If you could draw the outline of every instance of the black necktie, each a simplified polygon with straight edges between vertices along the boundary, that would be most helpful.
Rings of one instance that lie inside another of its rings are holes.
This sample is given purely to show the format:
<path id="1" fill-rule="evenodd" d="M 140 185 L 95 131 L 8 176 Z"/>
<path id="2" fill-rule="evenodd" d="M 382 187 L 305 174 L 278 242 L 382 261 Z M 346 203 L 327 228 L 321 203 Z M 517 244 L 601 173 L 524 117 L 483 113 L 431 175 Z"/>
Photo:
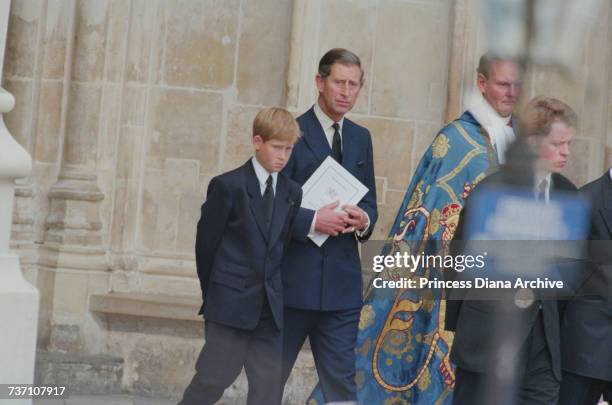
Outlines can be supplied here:
<path id="1" fill-rule="evenodd" d="M 332 126 L 334 129 L 334 133 L 332 143 L 332 156 L 338 163 L 342 164 L 341 140 L 341 138 L 339 130 L 339 124 L 335 122 Z"/>
<path id="2" fill-rule="evenodd" d="M 264 192 L 263 197 L 264 204 L 266 225 L 267 229 L 269 229 L 272 221 L 274 203 L 273 180 L 270 174 L 266 182 L 266 187 Z"/>

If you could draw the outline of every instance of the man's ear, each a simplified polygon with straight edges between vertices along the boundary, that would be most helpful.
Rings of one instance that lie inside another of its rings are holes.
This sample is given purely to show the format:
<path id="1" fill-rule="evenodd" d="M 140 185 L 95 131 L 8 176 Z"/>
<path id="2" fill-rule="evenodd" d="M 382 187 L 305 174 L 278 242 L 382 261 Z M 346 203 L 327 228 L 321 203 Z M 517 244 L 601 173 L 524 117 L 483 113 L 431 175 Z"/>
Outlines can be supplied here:
<path id="1" fill-rule="evenodd" d="M 324 82 L 325 78 L 324 78 L 319 74 L 317 74 L 315 78 L 316 86 L 319 92 L 322 92 L 323 90 Z"/>
<path id="2" fill-rule="evenodd" d="M 478 73 L 477 76 L 477 86 L 481 94 L 485 92 L 487 85 L 488 80 L 482 73 Z"/>
<path id="3" fill-rule="evenodd" d="M 253 146 L 257 152 L 260 149 L 264 142 L 262 137 L 261 136 L 256 134 L 256 135 L 253 136 L 252 143 L 253 141 Z"/>

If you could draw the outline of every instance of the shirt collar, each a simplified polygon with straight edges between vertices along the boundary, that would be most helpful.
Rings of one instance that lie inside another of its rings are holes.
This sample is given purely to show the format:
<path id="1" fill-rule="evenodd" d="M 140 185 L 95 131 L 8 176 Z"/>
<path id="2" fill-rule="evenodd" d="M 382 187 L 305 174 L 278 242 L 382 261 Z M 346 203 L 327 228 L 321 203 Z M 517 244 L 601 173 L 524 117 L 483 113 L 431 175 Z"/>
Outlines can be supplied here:
<path id="1" fill-rule="evenodd" d="M 612 179 L 612 168 L 610 168 L 609 173 L 610 178 Z"/>
<path id="2" fill-rule="evenodd" d="M 551 186 L 551 178 L 552 174 L 549 172 L 537 172 L 536 170 L 534 181 L 535 179 L 535 184 L 534 184 L 536 191 L 537 191 L 540 185 L 543 180 L 547 180 L 547 189 L 549 190 Z"/>
<path id="3" fill-rule="evenodd" d="M 269 175 L 272 175 L 273 183 L 273 188 L 275 191 L 277 182 L 278 172 L 269 173 L 259 162 L 254 155 L 251 160 L 256 176 L 261 187 L 265 190 L 266 183 Z"/>
<path id="4" fill-rule="evenodd" d="M 329 130 L 335 122 L 330 117 L 325 114 L 319 105 L 318 100 L 314 105 L 314 112 L 324 131 Z M 340 132 L 342 132 L 344 117 L 338 122 L 340 128 Z"/>

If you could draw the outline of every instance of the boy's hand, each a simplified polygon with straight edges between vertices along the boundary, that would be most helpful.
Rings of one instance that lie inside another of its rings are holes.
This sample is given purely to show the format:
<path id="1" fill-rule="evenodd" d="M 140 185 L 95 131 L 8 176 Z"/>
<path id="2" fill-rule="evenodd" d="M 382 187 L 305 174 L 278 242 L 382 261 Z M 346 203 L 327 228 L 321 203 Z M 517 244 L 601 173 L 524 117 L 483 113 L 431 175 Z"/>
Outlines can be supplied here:
<path id="1" fill-rule="evenodd" d="M 347 222 L 349 219 L 349 215 L 344 211 L 334 211 L 339 205 L 339 201 L 336 202 L 326 205 L 317 210 L 316 216 L 315 229 L 317 232 L 333 236 L 336 236 L 344 230 Z"/>
<path id="2" fill-rule="evenodd" d="M 343 233 L 351 233 L 356 231 L 365 229 L 368 223 L 368 218 L 366 213 L 362 209 L 355 205 L 350 205 L 346 204 L 342 208 L 348 215 L 348 219 L 344 222 L 346 222 L 346 227 L 343 231 Z"/>

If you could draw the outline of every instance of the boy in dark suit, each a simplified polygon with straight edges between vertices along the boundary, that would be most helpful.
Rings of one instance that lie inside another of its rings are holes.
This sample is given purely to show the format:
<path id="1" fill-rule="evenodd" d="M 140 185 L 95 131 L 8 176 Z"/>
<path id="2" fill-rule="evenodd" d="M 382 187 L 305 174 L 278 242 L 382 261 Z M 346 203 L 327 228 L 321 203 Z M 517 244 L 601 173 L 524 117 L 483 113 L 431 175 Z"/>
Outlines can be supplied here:
<path id="1" fill-rule="evenodd" d="M 253 123 L 253 144 L 256 154 L 239 168 L 215 177 L 210 181 L 206 200 L 202 207 L 196 238 L 196 265 L 204 301 L 199 313 L 205 317 L 205 344 L 196 363 L 196 374 L 184 393 L 181 405 L 198 404 L 212 404 L 221 398 L 224 391 L 237 377 L 244 366 L 249 384 L 247 405 L 272 405 L 281 403 L 281 373 L 283 306 L 283 292 L 280 266 L 290 231 L 301 202 L 302 194 L 300 186 L 280 172 L 288 161 L 299 134 L 297 122 L 289 112 L 280 108 L 267 108 L 258 113 Z"/>

